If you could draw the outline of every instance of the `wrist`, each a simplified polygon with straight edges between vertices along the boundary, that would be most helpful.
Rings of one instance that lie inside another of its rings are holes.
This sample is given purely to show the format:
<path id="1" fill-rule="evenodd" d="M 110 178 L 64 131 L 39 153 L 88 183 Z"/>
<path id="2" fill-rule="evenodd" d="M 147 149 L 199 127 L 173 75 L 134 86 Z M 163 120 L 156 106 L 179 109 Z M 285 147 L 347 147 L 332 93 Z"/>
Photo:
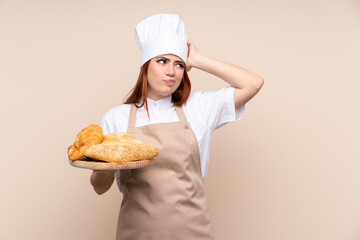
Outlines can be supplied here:
<path id="1" fill-rule="evenodd" d="M 203 62 L 203 55 L 199 54 L 201 53 L 195 52 L 194 52 L 192 56 L 191 66 L 195 68 L 199 68 L 201 65 L 202 60 Z"/>

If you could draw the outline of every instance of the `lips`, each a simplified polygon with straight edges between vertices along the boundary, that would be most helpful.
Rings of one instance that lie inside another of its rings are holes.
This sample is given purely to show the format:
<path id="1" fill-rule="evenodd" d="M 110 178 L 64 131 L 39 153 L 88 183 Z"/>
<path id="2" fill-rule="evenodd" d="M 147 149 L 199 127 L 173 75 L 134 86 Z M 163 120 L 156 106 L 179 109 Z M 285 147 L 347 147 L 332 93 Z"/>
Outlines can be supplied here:
<path id="1" fill-rule="evenodd" d="M 168 85 L 172 85 L 175 84 L 176 81 L 174 80 L 164 80 L 164 83 L 165 81 Z"/>

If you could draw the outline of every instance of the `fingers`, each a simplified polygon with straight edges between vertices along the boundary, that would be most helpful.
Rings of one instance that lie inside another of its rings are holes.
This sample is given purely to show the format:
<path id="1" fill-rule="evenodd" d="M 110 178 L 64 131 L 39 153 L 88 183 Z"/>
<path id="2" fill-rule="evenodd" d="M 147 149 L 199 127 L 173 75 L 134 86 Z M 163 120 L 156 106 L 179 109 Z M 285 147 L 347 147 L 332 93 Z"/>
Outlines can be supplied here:
<path id="1" fill-rule="evenodd" d="M 196 69 L 196 65 L 193 65 L 196 63 L 196 59 L 197 59 L 199 54 L 195 45 L 192 41 L 187 41 L 188 51 L 187 64 L 187 68 L 186 66 L 187 71 L 190 71 L 194 66 Z"/>
<path id="2" fill-rule="evenodd" d="M 188 50 L 187 63 L 186 69 L 188 73 L 192 68 L 191 63 L 191 55 L 190 57 L 191 53 L 193 44 L 191 41 L 187 41 Z"/>
<path id="3" fill-rule="evenodd" d="M 188 58 L 190 54 L 191 42 L 188 41 L 187 44 L 188 50 L 188 54 L 187 56 Z"/>
<path id="4" fill-rule="evenodd" d="M 194 43 L 191 41 L 187 41 L 188 51 L 189 49 L 188 54 L 190 54 L 190 52 L 196 50 L 195 47 Z"/>

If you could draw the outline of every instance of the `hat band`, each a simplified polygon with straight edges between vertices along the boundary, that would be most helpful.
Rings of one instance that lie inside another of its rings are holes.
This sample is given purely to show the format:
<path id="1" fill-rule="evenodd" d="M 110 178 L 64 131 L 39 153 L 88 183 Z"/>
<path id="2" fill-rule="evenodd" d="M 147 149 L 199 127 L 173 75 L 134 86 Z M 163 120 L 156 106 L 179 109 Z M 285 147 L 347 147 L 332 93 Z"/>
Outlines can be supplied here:
<path id="1" fill-rule="evenodd" d="M 141 62 L 141 66 L 149 60 L 157 56 L 165 54 L 173 54 L 181 58 L 185 63 L 186 65 L 188 52 L 187 40 L 185 39 L 179 39 L 178 37 L 174 36 L 164 36 L 162 37 L 148 42 L 143 44 L 142 51 Z"/>

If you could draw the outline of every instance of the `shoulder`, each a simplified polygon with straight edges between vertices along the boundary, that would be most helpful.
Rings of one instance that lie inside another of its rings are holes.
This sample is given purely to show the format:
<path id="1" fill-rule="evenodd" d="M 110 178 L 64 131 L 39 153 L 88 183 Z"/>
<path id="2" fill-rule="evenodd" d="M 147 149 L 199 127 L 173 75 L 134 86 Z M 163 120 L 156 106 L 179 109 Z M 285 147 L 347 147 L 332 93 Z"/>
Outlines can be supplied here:
<path id="1" fill-rule="evenodd" d="M 187 100 L 184 105 L 187 108 L 200 108 L 207 107 L 212 108 L 212 102 L 220 101 L 218 100 L 222 98 L 224 102 L 230 100 L 228 99 L 233 100 L 234 88 L 230 86 L 229 86 L 216 90 L 191 92 L 188 99 Z"/>
<path id="2" fill-rule="evenodd" d="M 126 132 L 128 124 L 129 114 L 131 106 L 131 104 L 123 104 L 112 108 L 105 113 L 101 121 L 101 122 L 100 126 L 104 129 L 104 134 L 115 132 Z"/>
<path id="3" fill-rule="evenodd" d="M 239 110 L 235 110 L 234 99 L 234 88 L 230 86 L 222 88 L 218 90 L 206 91 L 202 91 L 191 93 L 187 101 L 184 105 L 184 111 L 189 118 L 199 121 L 213 131 L 214 130 L 224 125 L 225 123 L 235 121 L 240 119 L 243 114 L 242 108 Z"/>
<path id="4" fill-rule="evenodd" d="M 125 117 L 128 118 L 130 109 L 131 108 L 131 104 L 124 104 L 117 106 L 110 109 L 103 115 L 103 119 L 109 119 L 121 117 Z"/>
<path id="5" fill-rule="evenodd" d="M 234 94 L 234 87 L 230 86 L 227 86 L 217 90 L 203 91 L 201 91 L 191 92 L 187 101 L 187 103 L 190 102 L 190 103 L 197 100 L 201 99 L 205 99 L 209 98 L 213 99 L 214 97 L 219 96 L 230 95 L 230 96 Z"/>

